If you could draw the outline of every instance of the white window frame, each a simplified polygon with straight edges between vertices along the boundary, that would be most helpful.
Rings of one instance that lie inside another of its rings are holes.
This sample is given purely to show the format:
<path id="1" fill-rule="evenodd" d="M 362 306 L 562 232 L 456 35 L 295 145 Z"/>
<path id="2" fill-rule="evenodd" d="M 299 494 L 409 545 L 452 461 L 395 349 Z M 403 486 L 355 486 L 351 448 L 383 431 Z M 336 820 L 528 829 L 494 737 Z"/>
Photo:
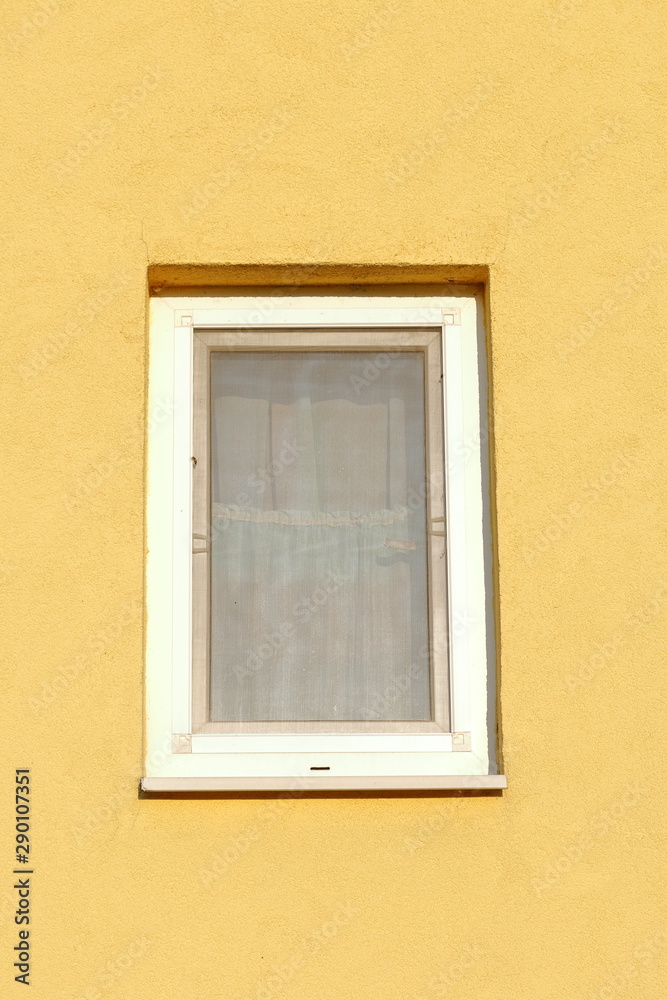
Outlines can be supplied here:
<path id="1" fill-rule="evenodd" d="M 489 542 L 488 477 L 484 475 L 488 437 L 480 416 L 486 409 L 485 348 L 482 295 L 478 289 L 452 286 L 394 288 L 367 286 L 361 289 L 327 288 L 282 289 L 272 293 L 254 288 L 156 295 L 150 301 L 147 468 L 147 518 L 146 771 L 141 786 L 146 790 L 256 790 L 424 788 L 504 788 L 507 781 L 495 766 L 495 666 Z M 230 330 L 243 347 L 243 331 L 275 330 L 278 346 L 280 329 L 318 328 L 326 345 L 326 328 L 431 328 L 442 337 L 447 538 L 446 542 L 451 732 L 220 734 L 192 732 L 192 553 L 193 359 L 195 330 Z"/>

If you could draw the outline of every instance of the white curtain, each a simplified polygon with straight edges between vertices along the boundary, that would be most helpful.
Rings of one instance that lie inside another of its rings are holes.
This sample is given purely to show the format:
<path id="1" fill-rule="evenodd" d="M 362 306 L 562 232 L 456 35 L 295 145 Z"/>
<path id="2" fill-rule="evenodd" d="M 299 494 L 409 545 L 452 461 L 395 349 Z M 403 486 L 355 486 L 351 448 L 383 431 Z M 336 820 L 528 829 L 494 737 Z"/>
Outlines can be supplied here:
<path id="1" fill-rule="evenodd" d="M 425 468 L 423 354 L 411 351 L 392 355 L 357 352 L 221 352 L 212 354 L 211 383 L 212 572 L 211 577 L 211 720 L 220 721 L 422 720 L 430 718 L 429 677 L 422 658 L 429 641 L 424 490 Z"/>

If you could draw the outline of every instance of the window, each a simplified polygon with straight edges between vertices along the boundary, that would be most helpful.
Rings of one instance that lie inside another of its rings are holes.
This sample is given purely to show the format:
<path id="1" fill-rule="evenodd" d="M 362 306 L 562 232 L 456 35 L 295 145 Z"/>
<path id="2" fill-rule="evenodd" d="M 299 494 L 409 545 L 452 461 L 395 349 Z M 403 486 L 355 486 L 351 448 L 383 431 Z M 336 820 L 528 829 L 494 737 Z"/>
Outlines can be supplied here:
<path id="1" fill-rule="evenodd" d="M 505 787 L 504 777 L 494 773 L 494 663 L 485 482 L 485 388 L 481 301 L 470 289 L 308 289 L 271 295 L 248 288 L 220 295 L 160 296 L 151 301 L 148 437 L 147 690 L 147 789 Z"/>

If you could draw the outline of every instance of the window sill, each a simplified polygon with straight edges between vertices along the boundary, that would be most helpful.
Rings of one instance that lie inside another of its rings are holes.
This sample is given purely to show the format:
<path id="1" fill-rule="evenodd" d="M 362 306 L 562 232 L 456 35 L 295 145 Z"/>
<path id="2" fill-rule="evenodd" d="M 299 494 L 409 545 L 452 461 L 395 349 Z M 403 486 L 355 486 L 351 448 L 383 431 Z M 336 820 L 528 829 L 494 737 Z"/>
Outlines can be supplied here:
<path id="1" fill-rule="evenodd" d="M 141 790 L 151 792 L 234 791 L 289 791 L 293 792 L 315 790 L 377 790 L 388 789 L 403 790 L 417 789 L 483 790 L 508 788 L 506 775 L 447 775 L 359 776 L 344 776 L 275 777 L 142 777 Z"/>

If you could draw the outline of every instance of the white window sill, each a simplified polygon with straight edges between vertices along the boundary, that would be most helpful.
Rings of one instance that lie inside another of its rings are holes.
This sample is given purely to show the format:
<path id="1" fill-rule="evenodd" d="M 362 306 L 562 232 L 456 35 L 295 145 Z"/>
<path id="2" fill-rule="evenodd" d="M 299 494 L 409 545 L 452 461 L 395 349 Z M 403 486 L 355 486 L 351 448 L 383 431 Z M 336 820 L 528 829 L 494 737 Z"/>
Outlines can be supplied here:
<path id="1" fill-rule="evenodd" d="M 483 790 L 508 788 L 506 775 L 450 775 L 358 776 L 321 776 L 314 777 L 204 777 L 142 777 L 141 782 L 142 791 L 170 792 L 209 791 L 289 791 L 296 795 L 299 791 L 319 790 L 345 790 L 420 789 Z"/>

